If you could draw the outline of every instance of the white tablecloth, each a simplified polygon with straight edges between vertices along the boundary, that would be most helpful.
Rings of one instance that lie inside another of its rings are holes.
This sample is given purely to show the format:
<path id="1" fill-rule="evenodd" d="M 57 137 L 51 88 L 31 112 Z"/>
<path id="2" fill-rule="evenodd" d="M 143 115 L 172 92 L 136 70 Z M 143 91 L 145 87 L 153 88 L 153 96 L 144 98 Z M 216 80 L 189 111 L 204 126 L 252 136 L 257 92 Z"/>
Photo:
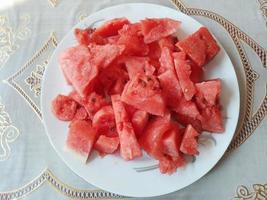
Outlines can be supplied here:
<path id="1" fill-rule="evenodd" d="M 230 56 L 238 75 L 241 93 L 241 111 L 238 130 L 228 152 L 212 171 L 198 181 L 186 188 L 174 193 L 161 197 L 151 199 L 267 199 L 267 125 L 266 121 L 267 103 L 266 85 L 267 81 L 267 26 L 266 22 L 267 12 L 267 0 L 182 0 L 169 1 L 165 0 L 136 1 L 110 0 L 75 0 L 0 0 L 0 199 L 66 199 L 70 198 L 77 199 L 103 198 L 110 199 L 121 197 L 103 191 L 92 186 L 76 175 L 67 167 L 57 155 L 49 143 L 41 121 L 40 102 L 40 83 L 48 60 L 57 44 L 70 29 L 75 24 L 91 13 L 105 7 L 125 2 L 148 2 L 161 4 L 175 8 L 195 18 L 208 27 L 220 41 Z"/>

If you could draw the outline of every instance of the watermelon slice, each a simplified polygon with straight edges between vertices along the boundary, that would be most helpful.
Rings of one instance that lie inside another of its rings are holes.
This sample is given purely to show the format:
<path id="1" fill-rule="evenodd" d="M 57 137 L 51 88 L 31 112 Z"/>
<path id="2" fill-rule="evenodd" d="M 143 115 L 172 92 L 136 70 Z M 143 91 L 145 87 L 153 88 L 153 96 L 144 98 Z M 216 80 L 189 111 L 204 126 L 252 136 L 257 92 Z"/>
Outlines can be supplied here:
<path id="1" fill-rule="evenodd" d="M 161 56 L 159 60 L 161 66 L 159 70 L 158 69 L 158 74 L 161 74 L 168 70 L 172 70 L 171 71 L 175 72 L 174 63 L 173 59 L 172 52 L 168 47 L 163 47 L 162 51 L 161 52 Z"/>
<path id="2" fill-rule="evenodd" d="M 149 62 L 149 58 L 147 57 L 127 56 L 129 57 L 125 57 L 123 60 L 126 66 L 130 79 L 131 79 L 139 73 L 148 75 L 152 75 L 154 73 L 155 69 Z"/>
<path id="3" fill-rule="evenodd" d="M 74 122 L 73 120 L 69 127 L 69 132 L 67 138 L 67 146 L 70 150 L 78 155 L 82 158 L 84 162 L 86 162 L 88 157 L 90 154 L 92 149 L 95 142 L 96 136 L 97 134 L 95 130 L 93 129 L 90 121 L 80 120 L 75 120 Z"/>
<path id="4" fill-rule="evenodd" d="M 119 136 L 120 142 L 120 153 L 123 159 L 127 160 L 131 160 L 137 157 L 138 157 L 142 156 L 142 152 L 140 147 L 137 141 L 134 130 L 126 111 L 124 106 L 121 100 L 120 95 L 112 95 L 111 97 L 115 118 L 117 131 Z"/>
<path id="5" fill-rule="evenodd" d="M 189 36 L 183 40 L 178 42 L 176 45 L 190 57 L 198 66 L 202 66 L 207 63 L 216 56 L 217 53 L 219 52 L 220 48 L 206 27 L 201 27 L 200 29 L 193 34 Z"/>
<path id="6" fill-rule="evenodd" d="M 93 36 L 98 35 L 103 37 L 107 37 L 117 35 L 119 30 L 126 24 L 128 24 L 130 23 L 127 18 L 117 18 L 110 20 L 106 22 L 101 26 L 99 27 L 94 31 Z"/>
<path id="7" fill-rule="evenodd" d="M 197 149 L 198 147 L 197 136 L 198 138 L 199 134 L 190 124 L 186 127 L 185 131 L 180 148 L 181 152 L 188 155 L 198 155 L 199 153 Z"/>
<path id="8" fill-rule="evenodd" d="M 221 110 L 220 112 L 219 106 L 214 106 L 210 107 L 207 107 L 201 111 L 201 116 L 199 116 L 203 130 L 209 131 L 215 133 L 220 133 L 224 132 L 223 120 Z"/>
<path id="9" fill-rule="evenodd" d="M 145 111 L 140 110 L 136 110 L 133 114 L 131 120 L 136 136 L 138 137 L 143 134 L 143 131 L 148 122 L 149 116 L 149 114 Z"/>
<path id="10" fill-rule="evenodd" d="M 176 76 L 172 70 L 168 70 L 159 76 L 158 77 L 164 98 L 166 99 L 166 104 L 171 107 L 174 108 L 178 106 L 179 104 L 180 99 L 183 97 L 183 94 L 178 80 Z"/>
<path id="11" fill-rule="evenodd" d="M 174 158 L 169 157 L 171 156 L 164 155 L 166 156 L 162 156 L 159 161 L 160 172 L 163 174 L 171 174 L 175 172 L 176 172 L 177 168 L 180 167 L 184 166 L 186 163 L 184 157 L 182 156 Z"/>
<path id="12" fill-rule="evenodd" d="M 88 114 L 86 110 L 83 106 L 80 106 L 79 109 L 78 107 L 74 117 L 74 120 L 84 120 L 89 119 L 88 116 Z"/>
<path id="13" fill-rule="evenodd" d="M 115 119 L 113 110 L 112 106 L 108 105 L 103 107 L 95 113 L 92 122 L 93 127 L 97 130 L 98 134 L 103 135 L 105 135 L 109 137 L 117 136 Z"/>
<path id="14" fill-rule="evenodd" d="M 161 49 L 158 42 L 156 41 L 148 44 L 149 50 L 148 57 L 153 60 L 158 60 L 160 57 L 161 53 Z"/>
<path id="15" fill-rule="evenodd" d="M 178 79 L 184 95 L 185 99 L 189 101 L 190 100 L 192 99 L 196 92 L 196 90 L 194 84 L 191 80 L 190 78 L 191 72 L 191 66 L 187 63 L 185 59 L 181 59 L 185 56 L 183 52 L 178 52 L 180 53 L 175 53 L 173 54 L 174 58 L 175 68 Z"/>
<path id="16" fill-rule="evenodd" d="M 104 156 L 106 154 L 111 154 L 115 152 L 118 149 L 119 145 L 119 138 L 117 137 L 109 137 L 104 135 L 100 135 L 98 139 L 97 140 L 94 145 L 94 149 L 95 149 L 99 152 L 101 156 Z"/>
<path id="17" fill-rule="evenodd" d="M 52 111 L 56 117 L 60 120 L 65 121 L 71 121 L 75 116 L 77 109 L 78 105 L 74 100 L 67 96 L 63 95 L 58 95 L 52 102 Z"/>
<path id="18" fill-rule="evenodd" d="M 169 50 L 173 52 L 174 50 L 175 52 L 175 44 L 176 44 L 178 39 L 176 38 L 178 37 L 170 36 L 172 35 L 165 37 L 160 39 L 158 42 L 159 45 L 162 50 L 165 47 L 169 49 Z"/>
<path id="19" fill-rule="evenodd" d="M 75 34 L 76 39 L 80 45 L 89 45 L 90 41 L 91 43 L 90 36 L 93 32 L 94 30 L 92 28 L 80 29 L 76 28 L 74 31 L 74 36 Z"/>
<path id="20" fill-rule="evenodd" d="M 155 18 L 148 18 L 144 20 L 141 20 L 141 26 L 142 34 L 144 35 L 144 39 L 145 43 L 150 43 L 158 40 L 164 37 L 166 37 L 175 33 L 180 26 L 181 22 L 172 19 L 166 18 L 157 19 Z"/>
<path id="21" fill-rule="evenodd" d="M 136 24 L 127 24 L 123 26 L 123 27 L 119 32 L 120 37 L 117 43 L 117 44 L 124 45 L 125 47 L 125 49 L 124 54 L 128 55 L 145 56 L 148 54 L 149 50 L 148 46 L 144 43 L 143 38 L 143 36 L 139 34 L 140 30 L 140 24 L 138 23 L 134 23 Z"/>
<path id="22" fill-rule="evenodd" d="M 143 110 L 151 114 L 163 116 L 165 112 L 165 104 L 163 96 L 160 87 L 159 82 L 156 78 L 155 76 L 150 76 L 139 74 L 138 74 L 126 84 L 122 94 L 121 97 L 122 101 L 128 104 L 133 106 L 138 109 Z"/>

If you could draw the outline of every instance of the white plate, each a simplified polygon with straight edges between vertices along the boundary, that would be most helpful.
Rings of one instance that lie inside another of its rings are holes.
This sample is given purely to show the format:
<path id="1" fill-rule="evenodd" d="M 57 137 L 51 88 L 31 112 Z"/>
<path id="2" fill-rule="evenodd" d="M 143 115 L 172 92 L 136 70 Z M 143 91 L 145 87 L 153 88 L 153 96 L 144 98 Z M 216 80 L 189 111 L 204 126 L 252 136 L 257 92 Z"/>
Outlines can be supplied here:
<path id="1" fill-rule="evenodd" d="M 196 181 L 207 173 L 218 161 L 222 156 L 227 148 L 234 134 L 238 120 L 240 99 L 239 94 L 239 89 L 236 74 L 233 66 L 227 54 L 220 44 L 221 50 L 214 60 L 205 67 L 206 71 L 206 78 L 221 78 L 223 82 L 221 104 L 223 105 L 224 115 L 228 117 L 225 121 L 225 132 L 222 134 L 212 134 L 217 143 L 210 146 L 200 146 L 200 154 L 193 163 L 189 163 L 185 168 L 179 170 L 174 174 L 170 176 L 160 174 L 159 169 L 140 172 L 134 168 L 140 168 L 154 165 L 158 163 L 146 156 L 141 159 L 127 162 L 115 155 L 108 156 L 101 158 L 97 156 L 87 164 L 82 163 L 78 158 L 64 151 L 65 142 L 68 130 L 68 123 L 57 120 L 51 112 L 50 106 L 52 99 L 60 93 L 67 94 L 71 88 L 66 84 L 62 73 L 59 67 L 58 54 L 66 48 L 76 44 L 72 29 L 61 42 L 55 51 L 46 69 L 42 86 L 41 104 L 43 119 L 47 134 L 52 144 L 56 151 L 69 167 L 77 174 L 90 183 L 98 187 L 111 192 L 126 196 L 145 197 L 161 195 L 176 191 L 187 186 Z M 180 40 L 185 36 L 192 33 L 202 26 L 201 24 L 192 18 L 176 10 L 161 6 L 152 4 L 135 3 L 133 4 L 124 4 L 104 9 L 92 14 L 81 23 L 75 26 L 83 28 L 91 25 L 96 26 L 100 25 L 105 20 L 120 17 L 127 17 L 130 21 L 135 22 L 148 17 L 161 18 L 166 17 L 182 21 L 181 31 L 177 34 Z"/>

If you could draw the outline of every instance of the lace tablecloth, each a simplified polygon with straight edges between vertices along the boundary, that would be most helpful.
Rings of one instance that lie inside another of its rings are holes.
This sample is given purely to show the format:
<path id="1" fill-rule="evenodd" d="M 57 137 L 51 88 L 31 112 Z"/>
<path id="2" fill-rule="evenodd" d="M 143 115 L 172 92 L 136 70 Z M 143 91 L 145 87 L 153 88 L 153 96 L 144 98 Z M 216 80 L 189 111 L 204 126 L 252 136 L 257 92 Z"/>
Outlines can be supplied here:
<path id="1" fill-rule="evenodd" d="M 241 93 L 241 110 L 239 124 L 234 138 L 227 152 L 214 169 L 198 181 L 184 189 L 168 195 L 150 199 L 267 199 L 267 125 L 265 116 L 267 112 L 267 50 L 267 0 L 175 0 L 171 1 L 165 0 L 136 1 L 110 0 L 89 1 L 77 0 L 0 0 L 0 199 L 117 199 L 126 198 L 100 190 L 89 184 L 72 172 L 61 160 L 50 145 L 41 121 L 42 115 L 40 108 L 40 84 L 49 59 L 57 44 L 73 25 L 82 20 L 91 13 L 108 6 L 125 2 L 147 2 L 161 4 L 175 8 L 195 18 L 210 29 L 220 41 L 230 56 L 238 75 Z"/>

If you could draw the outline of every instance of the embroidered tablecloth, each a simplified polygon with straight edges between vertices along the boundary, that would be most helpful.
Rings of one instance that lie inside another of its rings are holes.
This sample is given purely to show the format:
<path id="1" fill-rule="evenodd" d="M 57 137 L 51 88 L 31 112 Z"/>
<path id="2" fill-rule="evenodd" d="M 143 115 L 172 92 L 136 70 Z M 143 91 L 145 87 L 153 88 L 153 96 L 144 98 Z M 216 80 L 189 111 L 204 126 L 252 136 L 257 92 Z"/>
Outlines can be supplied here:
<path id="1" fill-rule="evenodd" d="M 113 5 L 125 2 L 145 2 L 156 3 L 172 7 L 195 18 L 210 29 L 220 41 L 228 53 L 235 67 L 238 77 L 241 93 L 241 109 L 238 127 L 234 138 L 227 152 L 212 171 L 193 184 L 175 193 L 152 199 L 267 199 L 267 125 L 266 121 L 267 105 L 267 4 L 267 0 L 171 0 L 144 0 L 140 1 L 128 0 L 90 0 L 86 1 L 80 0 L 0 0 L 0 199 L 123 199 L 128 199 L 94 187 L 73 173 L 61 160 L 50 145 L 41 121 L 42 115 L 40 108 L 40 97 L 42 77 L 50 57 L 59 42 L 72 26 L 82 20 L 90 14 L 100 9 Z"/>

